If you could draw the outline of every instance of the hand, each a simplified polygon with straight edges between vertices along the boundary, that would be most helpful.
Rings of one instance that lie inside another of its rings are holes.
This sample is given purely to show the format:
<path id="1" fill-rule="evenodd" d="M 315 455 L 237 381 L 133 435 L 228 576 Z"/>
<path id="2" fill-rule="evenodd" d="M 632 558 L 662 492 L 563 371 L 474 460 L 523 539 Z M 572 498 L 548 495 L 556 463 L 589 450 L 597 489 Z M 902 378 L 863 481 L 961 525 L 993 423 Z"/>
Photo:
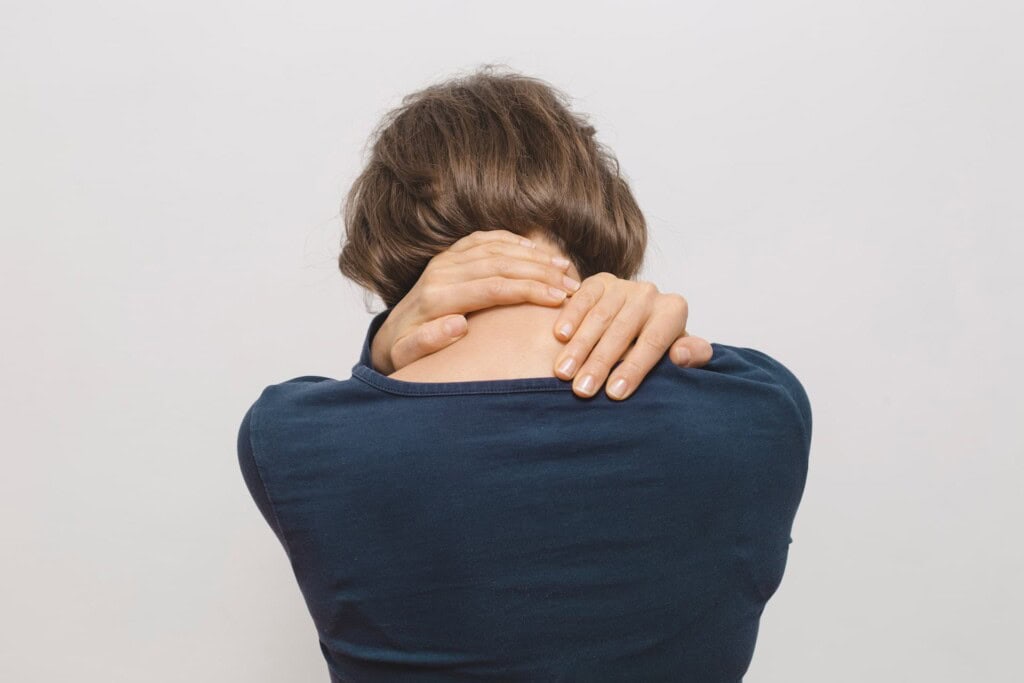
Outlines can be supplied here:
<path id="1" fill-rule="evenodd" d="M 609 397 L 618 400 L 627 398 L 668 349 L 673 364 L 684 367 L 702 367 L 711 359 L 713 350 L 707 340 L 690 336 L 685 330 L 688 314 L 688 303 L 682 295 L 661 293 L 653 283 L 620 279 L 609 273 L 598 273 L 586 279 L 565 305 L 555 324 L 555 335 L 568 343 L 556 361 L 556 375 L 567 380 L 576 377 L 572 390 L 579 396 L 591 397 L 608 376 L 613 364 L 621 359 L 605 391 Z"/>
<path id="2" fill-rule="evenodd" d="M 559 281 L 569 264 L 554 264 L 544 251 L 523 246 L 530 241 L 505 230 L 475 231 L 433 258 L 411 291 L 394 308 L 372 340 L 371 359 L 376 370 L 388 374 L 459 339 L 469 328 L 461 313 L 502 305 L 528 302 L 561 307 L 565 295 L 551 296 L 547 288 L 552 285 L 572 291 Z M 555 374 L 569 380 L 577 373 L 557 369 L 571 356 L 578 364 L 587 361 L 573 389 L 580 397 L 592 396 L 610 372 L 613 356 L 616 361 L 628 351 L 609 387 L 622 377 L 628 385 L 626 394 L 609 396 L 619 399 L 628 397 L 671 345 L 670 359 L 678 366 L 701 367 L 711 359 L 712 349 L 708 341 L 688 335 L 685 330 L 688 308 L 684 298 L 674 294 L 661 294 L 653 284 L 619 279 L 606 272 L 586 278 L 556 323 L 556 337 L 571 342 L 557 359 Z M 557 333 L 566 323 L 583 334 Z M 582 386 L 585 375 L 593 376 L 592 386 Z M 609 331 L 610 338 L 598 344 L 605 330 Z M 596 357 L 588 358 L 596 344 Z M 639 335 L 636 346 L 627 349 Z M 530 282 L 541 273 L 541 280 Z"/>
<path id="3" fill-rule="evenodd" d="M 471 233 L 432 258 L 412 289 L 394 307 L 374 337 L 371 346 L 371 360 L 375 369 L 387 375 L 420 358 L 444 348 L 465 334 L 469 324 L 462 314 L 495 306 L 529 302 L 547 306 L 560 306 L 568 294 L 581 284 L 565 275 L 570 263 L 567 259 L 553 260 L 552 255 L 525 238 L 505 230 L 488 230 Z"/>

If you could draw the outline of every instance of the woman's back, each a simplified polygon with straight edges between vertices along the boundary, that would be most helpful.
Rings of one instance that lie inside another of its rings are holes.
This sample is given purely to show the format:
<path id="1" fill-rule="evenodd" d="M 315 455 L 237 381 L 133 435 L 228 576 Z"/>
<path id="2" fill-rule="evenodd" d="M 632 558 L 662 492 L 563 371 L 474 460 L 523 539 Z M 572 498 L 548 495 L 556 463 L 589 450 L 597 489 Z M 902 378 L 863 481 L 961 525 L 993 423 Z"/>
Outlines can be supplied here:
<path id="1" fill-rule="evenodd" d="M 779 363 L 756 351 L 715 344 L 714 360 L 702 370 L 678 368 L 665 356 L 628 401 L 577 398 L 568 383 L 554 377 L 481 381 L 411 383 L 384 376 L 370 368 L 369 345 L 386 312 L 372 321 L 351 380 L 302 377 L 267 388 L 245 417 L 239 436 L 239 457 L 252 494 L 285 547 L 315 623 L 333 678 L 346 681 L 511 680 L 534 681 L 739 681 L 749 665 L 762 609 L 781 581 L 794 517 L 804 488 L 811 431 L 810 404 L 797 379 Z"/>

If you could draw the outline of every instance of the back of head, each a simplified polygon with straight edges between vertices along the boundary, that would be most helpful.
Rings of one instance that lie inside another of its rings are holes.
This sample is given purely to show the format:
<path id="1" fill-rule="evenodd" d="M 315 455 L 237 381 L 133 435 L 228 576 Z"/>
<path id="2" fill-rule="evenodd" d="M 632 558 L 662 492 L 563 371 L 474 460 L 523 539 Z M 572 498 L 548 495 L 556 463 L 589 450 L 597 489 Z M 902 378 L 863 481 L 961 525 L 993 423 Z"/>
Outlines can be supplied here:
<path id="1" fill-rule="evenodd" d="M 595 130 L 583 116 L 570 110 L 567 96 L 541 80 L 487 66 L 470 75 L 447 80 L 406 96 L 399 107 L 387 114 L 375 132 L 369 162 L 348 193 L 345 209 L 346 240 L 338 260 L 341 273 L 379 295 L 388 307 L 395 305 L 411 289 L 431 258 L 464 236 L 478 230 L 505 229 L 524 236 L 538 230 L 559 246 L 583 278 L 604 271 L 631 280 L 641 268 L 647 239 L 646 223 L 613 154 L 595 139 Z"/>

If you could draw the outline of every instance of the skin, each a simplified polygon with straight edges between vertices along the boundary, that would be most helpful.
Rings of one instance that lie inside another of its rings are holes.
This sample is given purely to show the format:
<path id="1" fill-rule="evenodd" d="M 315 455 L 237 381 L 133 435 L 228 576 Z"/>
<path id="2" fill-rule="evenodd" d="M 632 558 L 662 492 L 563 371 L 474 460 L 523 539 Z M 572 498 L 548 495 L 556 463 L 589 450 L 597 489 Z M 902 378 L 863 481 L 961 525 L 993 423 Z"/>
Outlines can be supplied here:
<path id="1" fill-rule="evenodd" d="M 395 378 L 410 381 L 454 381 L 552 376 L 573 381 L 573 392 L 582 397 L 592 397 L 607 379 L 607 395 L 614 400 L 628 399 L 655 363 L 668 351 L 671 361 L 682 367 L 702 367 L 713 355 L 708 341 L 686 334 L 687 302 L 681 295 L 662 293 L 650 282 L 623 280 L 601 272 L 578 283 L 579 274 L 570 261 L 554 262 L 553 257 L 566 257 L 540 232 L 531 233 L 528 240 L 505 230 L 476 231 L 433 258 L 411 291 L 395 306 L 371 344 L 372 359 L 376 369 Z M 553 286 L 559 291 L 554 297 L 548 289 Z"/>

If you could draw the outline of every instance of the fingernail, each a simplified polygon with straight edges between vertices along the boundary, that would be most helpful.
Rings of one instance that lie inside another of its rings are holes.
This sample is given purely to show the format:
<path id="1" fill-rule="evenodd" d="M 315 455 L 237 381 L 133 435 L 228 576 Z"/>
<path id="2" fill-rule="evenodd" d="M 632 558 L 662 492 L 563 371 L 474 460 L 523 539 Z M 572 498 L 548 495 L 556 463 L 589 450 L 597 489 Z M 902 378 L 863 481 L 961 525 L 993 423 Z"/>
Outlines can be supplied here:
<path id="1" fill-rule="evenodd" d="M 558 369 L 562 374 L 566 375 L 570 375 L 575 368 L 576 364 L 574 358 L 570 356 L 564 360 L 561 364 Z"/>
<path id="2" fill-rule="evenodd" d="M 569 265 L 570 261 L 566 258 L 559 256 L 554 256 L 551 260 L 554 265 L 561 267 L 565 267 Z"/>
<path id="3" fill-rule="evenodd" d="M 574 292 L 580 287 L 580 283 L 574 279 L 568 276 L 564 276 L 563 281 L 565 285 L 568 290 Z"/>
<path id="4" fill-rule="evenodd" d="M 565 323 L 560 327 L 558 331 L 560 335 L 566 338 L 569 338 L 572 332 L 572 327 L 571 323 Z"/>
<path id="5" fill-rule="evenodd" d="M 676 352 L 676 364 L 681 366 L 689 363 L 692 357 L 689 349 L 683 348 L 679 348 Z"/>
<path id="6" fill-rule="evenodd" d="M 549 287 L 549 291 L 552 297 L 560 300 L 565 298 L 567 294 L 564 290 L 557 288 L 553 287 Z"/>
<path id="7" fill-rule="evenodd" d="M 593 392 L 595 380 L 593 376 L 588 374 L 584 376 L 578 384 L 578 388 L 584 393 L 589 395 Z"/>
<path id="8" fill-rule="evenodd" d="M 444 322 L 444 328 L 446 333 L 451 336 L 460 336 L 465 330 L 467 322 L 459 318 L 450 318 Z"/>
<path id="9" fill-rule="evenodd" d="M 524 238 L 521 240 L 521 244 L 528 247 L 534 247 L 536 246 L 534 242 L 528 239 Z"/>
<path id="10" fill-rule="evenodd" d="M 627 386 L 627 381 L 623 378 L 616 379 L 606 392 L 614 398 L 620 398 L 625 395 Z"/>

